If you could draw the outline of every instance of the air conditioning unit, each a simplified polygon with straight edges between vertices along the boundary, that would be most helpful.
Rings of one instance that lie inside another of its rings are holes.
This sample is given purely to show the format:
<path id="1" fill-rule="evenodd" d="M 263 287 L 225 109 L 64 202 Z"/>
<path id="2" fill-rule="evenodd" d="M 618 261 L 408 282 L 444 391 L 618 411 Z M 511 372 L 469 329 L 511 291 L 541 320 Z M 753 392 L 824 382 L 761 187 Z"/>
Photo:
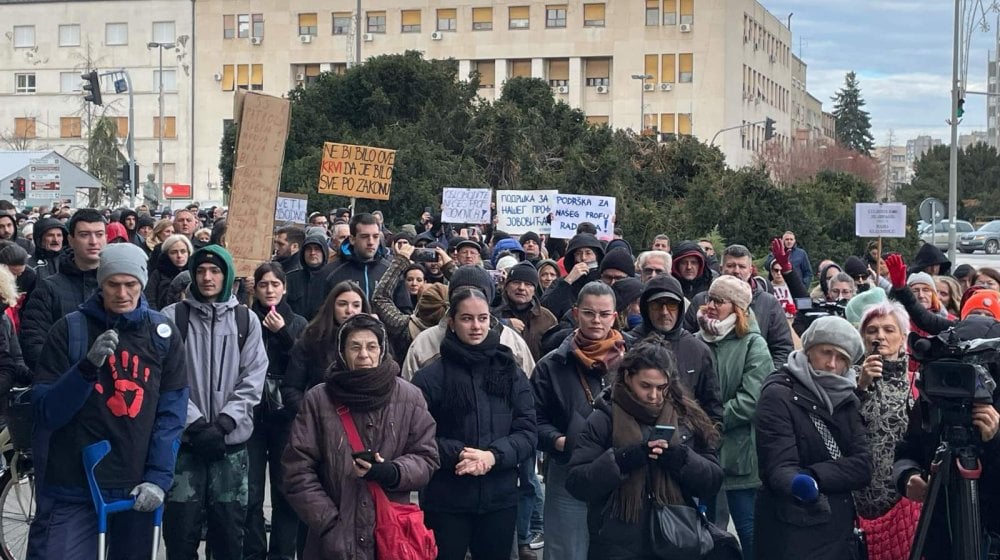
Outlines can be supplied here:
<path id="1" fill-rule="evenodd" d="M 660 91 L 664 91 L 667 92 L 672 91 L 672 84 L 670 83 L 660 83 L 659 86 Z"/>
<path id="2" fill-rule="evenodd" d="M 220 82 L 222 80 L 223 76 L 223 75 L 219 73 L 215 73 L 213 76 L 213 77 L 216 82 Z"/>
<path id="3" fill-rule="evenodd" d="M 692 31 L 693 25 L 691 24 L 680 24 L 679 29 L 680 33 L 689 33 Z"/>
<path id="4" fill-rule="evenodd" d="M 312 35 L 300 35 L 299 38 L 300 42 L 304 44 L 307 44 L 312 42 Z"/>
<path id="5" fill-rule="evenodd" d="M 328 72 L 332 71 L 332 64 L 330 63 L 321 63 L 320 65 L 320 69 L 321 73 Z"/>
<path id="6" fill-rule="evenodd" d="M 362 37 L 365 42 L 372 42 L 374 39 L 374 34 L 370 33 L 364 33 Z"/>
<path id="7" fill-rule="evenodd" d="M 305 81 L 306 75 L 303 73 L 299 73 L 297 74 L 296 75 L 296 81 L 301 82 Z"/>
<path id="8" fill-rule="evenodd" d="M 431 39 L 437 41 L 439 41 L 443 39 L 443 33 L 439 31 L 436 31 L 431 33 Z"/>
<path id="9" fill-rule="evenodd" d="M 565 94 L 569 93 L 569 86 L 558 86 L 556 89 L 557 92 L 561 94 Z"/>
<path id="10" fill-rule="evenodd" d="M 600 85 L 596 87 L 596 90 L 598 94 L 607 94 L 609 90 L 609 87 L 604 85 Z"/>
<path id="11" fill-rule="evenodd" d="M 654 84 L 648 83 L 644 83 L 643 86 L 643 90 L 649 92 L 654 91 L 655 87 Z"/>
<path id="12" fill-rule="evenodd" d="M 253 45 L 260 45 L 262 42 L 262 37 L 251 37 L 250 40 L 250 44 Z"/>

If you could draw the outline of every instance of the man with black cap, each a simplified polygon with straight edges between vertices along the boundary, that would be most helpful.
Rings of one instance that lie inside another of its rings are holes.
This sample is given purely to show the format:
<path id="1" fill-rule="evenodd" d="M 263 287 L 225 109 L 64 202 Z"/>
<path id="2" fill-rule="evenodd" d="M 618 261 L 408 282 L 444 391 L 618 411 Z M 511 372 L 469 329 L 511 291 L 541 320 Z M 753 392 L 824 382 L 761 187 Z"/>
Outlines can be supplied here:
<path id="1" fill-rule="evenodd" d="M 617 281 L 635 276 L 635 262 L 633 256 L 624 248 L 617 248 L 608 252 L 602 260 L 598 270 L 600 275 L 600 280 L 612 287 Z"/>
<path id="2" fill-rule="evenodd" d="M 314 317 L 327 295 L 326 278 L 330 270 L 327 265 L 329 248 L 326 236 L 321 233 L 312 233 L 307 235 L 301 249 L 298 253 L 300 268 L 287 274 L 287 294 L 288 302 L 293 311 L 309 320 Z"/>
<path id="3" fill-rule="evenodd" d="M 58 319 L 49 332 L 35 374 L 33 393 L 36 423 L 33 441 L 37 488 L 37 511 L 29 532 L 29 559 L 93 559 L 97 554 L 97 520 L 81 461 L 83 448 L 102 440 L 110 441 L 110 454 L 94 473 L 106 502 L 135 497 L 134 511 L 120 512 L 109 519 L 111 558 L 138 558 L 148 554 L 152 544 L 152 513 L 160 506 L 173 481 L 175 464 L 174 445 L 183 430 L 189 399 L 187 368 L 181 334 L 163 314 L 150 309 L 142 295 L 147 278 L 146 261 L 141 249 L 131 244 L 119 244 L 106 247 L 101 253 L 97 276 L 101 288 L 69 316 Z"/>
<path id="4" fill-rule="evenodd" d="M 605 253 L 602 243 L 592 234 L 586 233 L 578 233 L 569 241 L 564 258 L 564 265 L 568 275 L 555 281 L 544 293 L 541 301 L 542 305 L 548 308 L 554 316 L 561 318 L 572 308 L 580 291 L 587 283 L 600 279 L 599 264 L 603 260 Z"/>
<path id="5" fill-rule="evenodd" d="M 533 231 L 529 231 L 520 236 L 519 242 L 524 251 L 524 260 L 536 266 L 543 257 L 541 251 L 541 239 L 539 235 Z"/>
<path id="6" fill-rule="evenodd" d="M 503 302 L 497 311 L 498 316 L 508 320 L 513 328 L 518 331 L 527 344 L 535 361 L 541 359 L 541 345 L 542 335 L 559 322 L 550 311 L 541 306 L 536 295 L 539 290 L 538 273 L 534 266 L 527 262 L 523 262 L 511 267 L 508 271 L 502 294 Z"/>
<path id="7" fill-rule="evenodd" d="M 470 239 L 460 239 L 455 246 L 457 253 L 455 260 L 459 266 L 465 265 L 482 266 L 482 259 L 481 246 L 477 241 Z"/>

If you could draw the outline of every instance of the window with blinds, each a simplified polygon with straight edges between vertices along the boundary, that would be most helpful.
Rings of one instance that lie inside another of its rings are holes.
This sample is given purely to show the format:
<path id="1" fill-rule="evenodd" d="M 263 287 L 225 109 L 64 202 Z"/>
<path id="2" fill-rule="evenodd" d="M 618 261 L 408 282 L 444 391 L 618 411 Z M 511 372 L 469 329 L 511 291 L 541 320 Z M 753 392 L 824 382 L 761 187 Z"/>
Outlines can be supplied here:
<path id="1" fill-rule="evenodd" d="M 36 126 L 34 117 L 15 117 L 15 136 L 24 139 L 36 137 Z"/>
<path id="2" fill-rule="evenodd" d="M 60 72 L 60 93 L 76 93 L 81 91 L 82 83 L 80 72 Z"/>
<path id="3" fill-rule="evenodd" d="M 660 82 L 665 83 L 674 83 L 676 80 L 676 54 L 663 54 L 661 60 L 661 77 Z"/>
<path id="4" fill-rule="evenodd" d="M 599 4 L 584 4 L 584 27 L 605 27 L 605 18 L 606 8 L 605 4 L 601 3 Z"/>
<path id="5" fill-rule="evenodd" d="M 513 60 L 510 64 L 510 77 L 531 77 L 531 60 Z"/>
<path id="6" fill-rule="evenodd" d="M 31 25 L 26 26 L 13 26 L 13 42 L 15 48 L 30 48 L 35 46 L 35 26 Z"/>
<path id="7" fill-rule="evenodd" d="M 332 35 L 346 35 L 350 32 L 352 21 L 352 14 L 348 12 L 336 12 L 332 14 Z M 419 16 L 418 18 L 418 26 L 419 24 Z"/>
<path id="8" fill-rule="evenodd" d="M 437 12 L 436 31 L 457 31 L 457 9 L 438 9 Z"/>
<path id="9" fill-rule="evenodd" d="M 60 138 L 82 138 L 81 117 L 60 117 Z"/>
<path id="10" fill-rule="evenodd" d="M 682 113 L 677 115 L 678 127 L 677 133 L 680 135 L 692 135 L 692 115 L 689 113 L 686 114 Z"/>
<path id="11" fill-rule="evenodd" d="M 258 91 L 263 89 L 263 64 L 251 64 L 250 89 L 253 90 Z"/>
<path id="12" fill-rule="evenodd" d="M 72 24 L 68 25 L 60 25 L 58 29 L 59 41 L 59 46 L 63 47 L 80 46 L 81 42 L 80 26 L 76 24 Z"/>
<path id="13" fill-rule="evenodd" d="M 645 17 L 647 26 L 655 26 L 659 25 L 660 13 L 660 0 L 646 0 Z"/>
<path id="14" fill-rule="evenodd" d="M 366 28 L 368 33 L 380 33 L 384 34 L 386 31 L 386 12 L 382 11 L 378 12 L 366 12 L 366 21 L 367 23 Z"/>
<path id="15" fill-rule="evenodd" d="M 318 33 L 318 17 L 316 13 L 300 13 L 298 16 L 298 35 L 307 35 L 316 36 Z"/>
<path id="16" fill-rule="evenodd" d="M 229 14 L 231 15 L 223 15 L 223 39 L 231 39 L 235 38 L 236 34 L 236 24 L 235 15 Z"/>
<path id="17" fill-rule="evenodd" d="M 548 62 L 548 70 L 547 74 L 550 87 L 568 86 L 569 74 L 569 63 L 568 59 L 550 59 Z"/>
<path id="18" fill-rule="evenodd" d="M 116 131 L 118 138 L 126 138 L 128 135 L 128 117 L 114 117 L 116 126 Z"/>
<path id="19" fill-rule="evenodd" d="M 609 117 L 606 115 L 586 115 L 586 122 L 591 125 L 609 125 Z"/>
<path id="20" fill-rule="evenodd" d="M 659 131 L 663 133 L 673 134 L 676 132 L 675 127 L 675 114 L 671 113 L 665 113 L 660 115 L 660 127 Z"/>
<path id="21" fill-rule="evenodd" d="M 264 21 L 262 13 L 257 13 L 255 14 L 251 14 L 252 24 L 252 36 L 254 37 L 263 38 L 264 34 Z"/>
<path id="22" fill-rule="evenodd" d="M 474 67 L 479 75 L 479 84 L 480 88 L 495 88 L 495 69 L 496 71 L 495 61 L 489 60 L 490 61 L 483 60 L 485 61 L 474 61 Z"/>
<path id="23" fill-rule="evenodd" d="M 509 18 L 509 29 L 528 29 L 530 26 L 530 8 L 527 6 L 513 6 L 508 8 Z"/>
<path id="24" fill-rule="evenodd" d="M 658 81 L 658 69 L 659 57 L 655 54 L 649 54 L 644 56 L 644 73 L 653 77 L 648 79 L 645 81 L 649 83 L 654 83 Z"/>
<path id="25" fill-rule="evenodd" d="M 166 116 L 163 121 L 162 138 L 176 138 L 176 118 L 172 116 Z M 153 116 L 153 138 L 160 138 L 160 118 Z"/>
<path id="26" fill-rule="evenodd" d="M 128 41 L 128 23 L 107 23 L 106 26 L 105 41 L 105 45 L 112 46 L 127 45 Z"/>
<path id="27" fill-rule="evenodd" d="M 174 21 L 161 21 L 152 23 L 152 41 L 160 43 L 172 43 L 176 40 L 175 23 Z"/>
<path id="28" fill-rule="evenodd" d="M 403 10 L 401 13 L 401 33 L 419 33 L 421 30 L 421 10 Z"/>
<path id="29" fill-rule="evenodd" d="M 693 24 L 694 12 L 694 5 L 693 0 L 680 0 L 680 24 Z"/>
<path id="30" fill-rule="evenodd" d="M 567 5 L 546 5 L 546 28 L 565 28 L 567 19 Z"/>
<path id="31" fill-rule="evenodd" d="M 679 83 L 689 83 L 693 81 L 693 53 L 683 53 L 678 55 L 679 75 Z"/>
<path id="32" fill-rule="evenodd" d="M 589 87 L 606 86 L 610 86 L 610 59 L 604 58 L 595 58 L 585 60 L 585 85 Z"/>
<path id="33" fill-rule="evenodd" d="M 475 7 L 472 12 L 472 30 L 493 30 L 493 12 L 492 7 Z"/>
<path id="34" fill-rule="evenodd" d="M 246 89 L 258 91 L 263 89 L 263 64 L 240 64 L 238 65 L 224 65 L 223 70 L 222 87 L 223 91 L 232 91 L 236 88 Z"/>
<path id="35" fill-rule="evenodd" d="M 317 82 L 320 74 L 321 74 L 321 69 L 319 64 L 307 64 L 302 67 L 302 73 L 304 77 L 304 83 L 309 84 Z"/>
<path id="36" fill-rule="evenodd" d="M 677 21 L 677 9 L 676 0 L 663 0 L 663 25 L 676 25 Z"/>

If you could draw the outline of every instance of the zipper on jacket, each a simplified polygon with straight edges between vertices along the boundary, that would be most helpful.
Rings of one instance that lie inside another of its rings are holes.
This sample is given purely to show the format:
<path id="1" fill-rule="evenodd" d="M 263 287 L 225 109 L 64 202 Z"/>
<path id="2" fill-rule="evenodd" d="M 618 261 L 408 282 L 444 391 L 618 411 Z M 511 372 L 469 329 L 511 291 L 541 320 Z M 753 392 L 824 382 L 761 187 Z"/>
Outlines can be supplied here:
<path id="1" fill-rule="evenodd" d="M 214 396 L 211 389 L 214 382 L 214 367 L 215 343 L 214 335 L 216 319 L 216 310 L 214 304 L 210 304 L 212 308 L 212 317 L 210 331 L 210 336 L 209 371 L 210 375 L 209 382 L 209 393 L 208 397 L 209 409 L 208 421 L 214 421 Z"/>
<path id="2" fill-rule="evenodd" d="M 227 346 L 228 340 L 228 336 L 222 340 L 222 350 L 220 360 L 220 367 L 219 369 L 220 373 L 216 390 L 221 392 L 222 388 L 222 383 L 223 373 L 225 370 L 225 363 Z"/>

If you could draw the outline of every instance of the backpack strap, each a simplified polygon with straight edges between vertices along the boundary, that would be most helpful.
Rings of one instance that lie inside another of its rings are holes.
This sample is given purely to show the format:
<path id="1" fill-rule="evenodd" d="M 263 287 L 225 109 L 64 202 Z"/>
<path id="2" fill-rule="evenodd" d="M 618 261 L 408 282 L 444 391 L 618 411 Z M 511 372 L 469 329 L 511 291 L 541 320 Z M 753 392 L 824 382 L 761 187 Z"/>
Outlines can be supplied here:
<path id="1" fill-rule="evenodd" d="M 250 325 L 250 316 L 249 309 L 246 305 L 238 304 L 235 310 L 236 316 L 238 343 L 238 347 L 241 354 L 245 344 L 248 334 Z"/>
<path id="2" fill-rule="evenodd" d="M 175 317 L 174 321 L 182 337 L 182 340 L 186 341 L 189 327 L 190 307 L 182 300 L 175 308 Z"/>
<path id="3" fill-rule="evenodd" d="M 73 311 L 66 316 L 68 333 L 68 347 L 70 363 L 75 364 L 82 360 L 86 356 L 88 339 L 88 328 L 85 316 L 79 311 Z"/>

